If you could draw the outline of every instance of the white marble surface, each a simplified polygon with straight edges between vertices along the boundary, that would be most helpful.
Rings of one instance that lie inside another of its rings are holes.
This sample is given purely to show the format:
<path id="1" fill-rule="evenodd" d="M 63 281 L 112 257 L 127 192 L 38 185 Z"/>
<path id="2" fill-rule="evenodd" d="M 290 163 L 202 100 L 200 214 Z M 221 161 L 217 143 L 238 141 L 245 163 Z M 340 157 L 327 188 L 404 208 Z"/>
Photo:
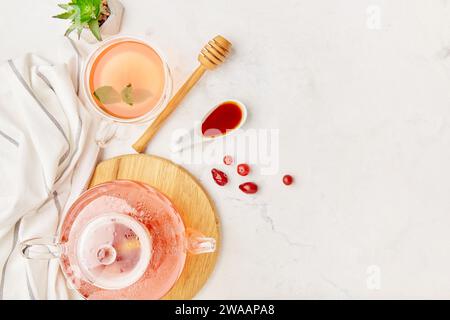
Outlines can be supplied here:
<path id="1" fill-rule="evenodd" d="M 195 66 L 197 52 L 210 37 L 220 33 L 232 40 L 235 48 L 233 56 L 223 67 L 207 75 L 166 124 L 152 143 L 148 152 L 171 158 L 168 145 L 173 131 L 196 120 L 218 101 L 232 97 L 245 101 L 250 113 L 246 129 L 279 129 L 279 150 L 272 157 L 279 159 L 279 170 L 274 175 L 260 175 L 258 162 L 253 165 L 255 171 L 251 178 L 260 183 L 261 191 L 254 196 L 243 195 L 237 188 L 239 178 L 228 170 L 233 181 L 226 189 L 216 186 L 210 178 L 211 164 L 183 163 L 202 182 L 216 203 L 222 224 L 223 244 L 217 270 L 196 298 L 450 298 L 450 1 L 389 0 L 305 1 L 301 0 L 155 1 L 122 0 L 126 8 L 123 33 L 145 35 L 166 53 L 177 87 Z M 40 50 L 53 46 L 66 27 L 64 22 L 54 21 L 49 17 L 58 11 L 53 0 L 4 1 L 0 15 L 0 60 L 32 50 Z M 104 157 L 131 152 L 129 145 L 143 129 L 134 127 L 120 132 L 118 140 L 110 145 Z M 281 184 L 281 175 L 286 172 L 293 173 L 297 183 L 288 188 Z"/>

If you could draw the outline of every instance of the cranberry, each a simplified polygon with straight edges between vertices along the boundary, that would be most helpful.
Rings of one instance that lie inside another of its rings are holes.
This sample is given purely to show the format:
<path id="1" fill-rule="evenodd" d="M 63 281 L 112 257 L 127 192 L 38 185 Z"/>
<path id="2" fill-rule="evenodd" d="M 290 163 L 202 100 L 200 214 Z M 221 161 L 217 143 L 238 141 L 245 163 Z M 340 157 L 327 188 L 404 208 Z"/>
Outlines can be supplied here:
<path id="1" fill-rule="evenodd" d="M 255 183 L 251 182 L 247 182 L 240 185 L 239 186 L 240 190 L 244 192 L 245 193 L 249 194 L 253 194 L 257 192 L 258 191 L 258 187 Z"/>
<path id="2" fill-rule="evenodd" d="M 237 171 L 239 175 L 243 176 L 247 176 L 249 173 L 250 172 L 250 168 L 248 164 L 239 164 L 237 167 Z"/>
<path id="3" fill-rule="evenodd" d="M 228 178 L 227 176 L 224 172 L 217 169 L 213 169 L 211 170 L 212 176 L 213 178 L 218 185 L 223 186 L 227 184 L 228 182 Z"/>
<path id="4" fill-rule="evenodd" d="M 283 183 L 286 185 L 291 185 L 293 182 L 293 177 L 290 175 L 284 175 L 283 178 Z"/>
<path id="5" fill-rule="evenodd" d="M 223 159 L 224 164 L 229 165 L 230 165 L 233 163 L 233 159 L 232 156 L 228 155 L 226 155 Z"/>

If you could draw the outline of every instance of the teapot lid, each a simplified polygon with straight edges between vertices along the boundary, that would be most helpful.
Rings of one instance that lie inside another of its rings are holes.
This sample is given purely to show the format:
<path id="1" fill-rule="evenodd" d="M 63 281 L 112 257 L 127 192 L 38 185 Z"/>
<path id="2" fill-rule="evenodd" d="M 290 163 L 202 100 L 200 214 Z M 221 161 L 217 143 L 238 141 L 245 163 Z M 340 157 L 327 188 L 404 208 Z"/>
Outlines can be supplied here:
<path id="1" fill-rule="evenodd" d="M 126 287 L 136 282 L 143 275 L 147 268 L 151 258 L 152 246 L 151 237 L 147 229 L 138 221 L 127 215 L 113 212 L 100 215 L 89 221 L 84 227 L 79 236 L 76 247 L 76 253 L 79 264 L 80 270 L 86 279 L 95 285 L 105 289 L 118 289 Z"/>

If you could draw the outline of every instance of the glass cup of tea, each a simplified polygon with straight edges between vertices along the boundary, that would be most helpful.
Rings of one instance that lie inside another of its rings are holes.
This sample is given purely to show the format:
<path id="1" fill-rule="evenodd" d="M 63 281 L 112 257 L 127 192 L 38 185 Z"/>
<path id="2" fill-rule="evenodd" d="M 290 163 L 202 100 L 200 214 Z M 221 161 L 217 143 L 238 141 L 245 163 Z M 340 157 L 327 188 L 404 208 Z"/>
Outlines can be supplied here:
<path id="1" fill-rule="evenodd" d="M 169 68 L 162 53 L 146 40 L 132 36 L 118 36 L 105 41 L 87 57 L 82 73 L 82 89 L 90 107 L 105 120 L 101 126 L 103 131 L 108 130 L 114 133 L 116 128 L 115 124 L 143 123 L 156 117 L 162 110 L 170 98 L 172 87 L 172 81 Z"/>

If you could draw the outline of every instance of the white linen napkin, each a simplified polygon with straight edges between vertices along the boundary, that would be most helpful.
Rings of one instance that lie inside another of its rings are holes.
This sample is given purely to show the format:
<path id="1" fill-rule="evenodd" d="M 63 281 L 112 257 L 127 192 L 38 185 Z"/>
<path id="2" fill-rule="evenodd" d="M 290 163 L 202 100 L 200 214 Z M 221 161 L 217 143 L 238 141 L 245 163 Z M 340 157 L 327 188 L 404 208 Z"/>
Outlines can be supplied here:
<path id="1" fill-rule="evenodd" d="M 85 188 L 96 162 L 99 149 L 94 140 L 96 128 L 89 115 L 77 96 L 80 58 L 74 57 L 77 53 L 66 38 L 63 46 L 66 63 L 53 64 L 30 53 L 19 59 L 10 60 L 0 66 L 0 299 L 60 299 L 69 298 L 69 292 L 59 269 L 58 261 L 32 261 L 24 259 L 19 252 L 19 243 L 31 237 L 56 235 L 64 214 L 73 201 Z"/>

